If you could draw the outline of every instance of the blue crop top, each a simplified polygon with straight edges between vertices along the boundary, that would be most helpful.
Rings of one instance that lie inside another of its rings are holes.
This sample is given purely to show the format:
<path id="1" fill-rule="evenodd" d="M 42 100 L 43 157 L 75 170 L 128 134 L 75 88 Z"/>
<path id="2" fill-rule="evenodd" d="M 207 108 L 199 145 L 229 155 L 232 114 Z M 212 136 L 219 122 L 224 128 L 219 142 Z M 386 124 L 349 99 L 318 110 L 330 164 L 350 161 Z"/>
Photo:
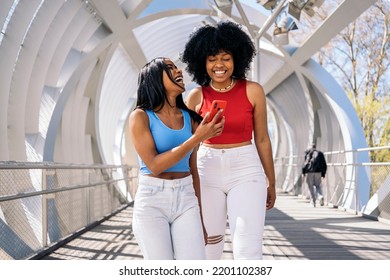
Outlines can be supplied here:
<path id="1" fill-rule="evenodd" d="M 170 128 L 165 125 L 152 110 L 145 110 L 148 116 L 149 120 L 149 125 L 155 144 L 158 153 L 162 153 L 170 150 L 178 146 L 184 142 L 192 136 L 192 131 L 191 118 L 188 112 L 184 110 L 181 110 L 184 120 L 184 124 L 182 129 L 176 130 Z M 189 152 L 183 159 L 173 166 L 163 172 L 190 172 L 189 159 L 192 152 Z M 152 173 L 145 164 L 142 159 L 138 156 L 139 163 L 140 167 L 140 173 L 144 175 Z"/>

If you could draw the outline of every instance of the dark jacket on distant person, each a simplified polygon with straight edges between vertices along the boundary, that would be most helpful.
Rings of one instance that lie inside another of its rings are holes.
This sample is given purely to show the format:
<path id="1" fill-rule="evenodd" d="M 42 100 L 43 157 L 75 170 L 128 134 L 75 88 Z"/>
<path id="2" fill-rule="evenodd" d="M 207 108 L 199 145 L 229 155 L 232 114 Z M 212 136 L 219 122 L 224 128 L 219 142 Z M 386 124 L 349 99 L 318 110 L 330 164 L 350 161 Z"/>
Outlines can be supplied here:
<path id="1" fill-rule="evenodd" d="M 305 158 L 304 163 L 302 167 L 302 174 L 310 173 L 321 172 L 321 177 L 325 177 L 325 176 L 327 169 L 327 165 L 324 154 L 320 151 L 315 148 L 311 148 L 305 152 Z"/>

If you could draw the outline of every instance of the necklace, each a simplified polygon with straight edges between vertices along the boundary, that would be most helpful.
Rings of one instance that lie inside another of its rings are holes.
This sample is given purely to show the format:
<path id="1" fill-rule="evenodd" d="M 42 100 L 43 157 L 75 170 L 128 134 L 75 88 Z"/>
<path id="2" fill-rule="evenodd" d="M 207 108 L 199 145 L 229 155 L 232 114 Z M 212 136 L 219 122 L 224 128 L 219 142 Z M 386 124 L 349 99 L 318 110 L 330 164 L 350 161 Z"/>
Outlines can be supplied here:
<path id="1" fill-rule="evenodd" d="M 212 88 L 216 91 L 220 91 L 218 92 L 229 90 L 232 86 L 234 82 L 234 80 L 232 77 L 231 83 L 227 86 L 224 88 L 216 88 L 213 86 L 213 82 L 211 79 L 210 84 L 211 88 Z"/>

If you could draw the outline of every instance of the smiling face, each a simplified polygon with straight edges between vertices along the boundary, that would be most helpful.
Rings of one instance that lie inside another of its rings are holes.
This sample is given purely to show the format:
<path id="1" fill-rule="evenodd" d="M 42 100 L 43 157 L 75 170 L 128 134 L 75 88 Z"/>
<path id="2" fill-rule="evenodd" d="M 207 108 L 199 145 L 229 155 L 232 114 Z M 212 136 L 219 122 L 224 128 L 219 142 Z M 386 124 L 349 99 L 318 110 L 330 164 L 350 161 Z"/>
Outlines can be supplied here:
<path id="1" fill-rule="evenodd" d="M 217 54 L 212 56 L 208 56 L 206 59 L 206 69 L 207 73 L 214 83 L 223 85 L 226 84 L 230 84 L 232 73 L 233 75 L 234 65 L 233 56 L 229 53 L 225 51 L 221 51 Z"/>
<path id="2" fill-rule="evenodd" d="M 176 89 L 177 91 L 179 88 L 182 93 L 185 89 L 184 78 L 183 80 L 182 70 L 177 68 L 177 67 L 171 60 L 166 58 L 165 60 L 164 58 L 164 62 L 169 70 L 170 72 L 170 76 L 165 70 L 163 73 L 163 80 L 164 86 L 166 89 L 168 91 Z"/>

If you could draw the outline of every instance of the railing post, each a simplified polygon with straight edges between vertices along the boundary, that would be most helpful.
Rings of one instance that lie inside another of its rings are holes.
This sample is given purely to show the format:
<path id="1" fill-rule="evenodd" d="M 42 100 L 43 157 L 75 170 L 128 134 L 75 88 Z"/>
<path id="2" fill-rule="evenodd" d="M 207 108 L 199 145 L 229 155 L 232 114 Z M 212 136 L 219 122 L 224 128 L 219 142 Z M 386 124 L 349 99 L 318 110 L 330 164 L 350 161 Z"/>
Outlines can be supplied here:
<path id="1" fill-rule="evenodd" d="M 42 194 L 42 246 L 47 248 L 48 244 L 48 237 L 47 239 L 48 233 L 48 199 L 53 198 L 54 200 L 54 194 Z M 55 170 L 42 169 L 42 191 L 44 191 L 48 190 L 48 180 L 49 176 L 54 176 L 55 174 Z"/>
<path id="2" fill-rule="evenodd" d="M 127 165 L 125 168 L 125 172 L 122 172 L 126 175 L 124 176 L 126 187 L 126 201 L 128 204 L 129 200 L 129 176 L 130 178 L 129 174 L 130 170 L 129 172 L 129 168 Z"/>
<path id="3" fill-rule="evenodd" d="M 359 197 L 358 193 L 359 189 L 358 184 L 358 171 L 359 167 L 358 158 L 358 151 L 354 150 L 353 153 L 354 153 L 355 171 L 355 214 L 358 214 L 359 210 Z"/>
<path id="4" fill-rule="evenodd" d="M 87 224 L 90 224 L 91 222 L 91 203 L 91 196 L 90 194 L 91 190 L 92 189 L 88 188 L 86 190 L 86 204 L 87 220 Z M 96 176 L 95 173 L 96 173 L 95 169 L 92 169 L 92 173 L 91 170 L 88 170 L 88 182 L 90 185 L 94 183 L 96 180 L 95 181 Z"/>
<path id="5" fill-rule="evenodd" d="M 42 245 L 43 247 L 47 247 L 48 243 L 47 242 L 47 230 L 48 226 L 47 207 L 47 201 L 46 196 L 44 193 L 42 196 Z M 48 190 L 47 189 L 47 169 L 42 169 L 42 191 Z"/>
<path id="6" fill-rule="evenodd" d="M 109 184 L 109 191 L 110 195 L 111 211 L 114 211 L 114 200 L 113 193 L 114 195 L 113 187 L 114 189 L 114 184 L 110 183 Z M 113 169 L 111 168 L 109 168 L 108 172 L 109 178 L 108 176 L 108 180 L 111 180 L 113 177 Z"/>

